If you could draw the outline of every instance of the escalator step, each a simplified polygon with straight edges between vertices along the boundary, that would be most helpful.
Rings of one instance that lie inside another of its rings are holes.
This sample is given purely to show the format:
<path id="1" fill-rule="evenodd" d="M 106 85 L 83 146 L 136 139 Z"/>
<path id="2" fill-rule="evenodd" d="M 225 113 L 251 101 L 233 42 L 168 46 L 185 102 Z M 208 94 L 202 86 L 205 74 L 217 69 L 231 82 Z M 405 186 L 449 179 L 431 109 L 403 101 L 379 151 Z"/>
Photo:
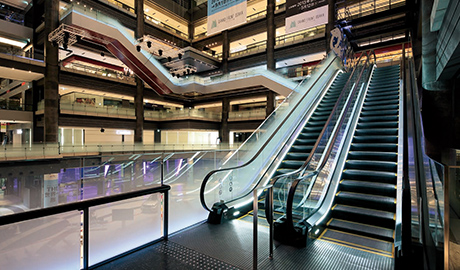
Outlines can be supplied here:
<path id="1" fill-rule="evenodd" d="M 364 224 L 356 222 L 346 221 L 348 220 L 335 219 L 333 218 L 328 221 L 327 226 L 333 229 L 337 229 L 338 230 L 357 234 L 361 234 L 365 236 L 371 237 L 391 242 L 394 241 L 394 230 L 381 227 Z"/>
<path id="2" fill-rule="evenodd" d="M 283 160 L 280 166 L 280 167 L 285 168 L 297 169 L 297 168 L 301 167 L 304 163 L 304 161 L 290 160 Z"/>
<path id="3" fill-rule="evenodd" d="M 336 204 L 332 209 L 332 217 L 352 221 L 357 221 L 361 223 L 378 226 L 380 226 L 391 229 L 394 228 L 395 213 L 393 212 L 379 210 L 367 208 L 346 205 Z"/>
<path id="4" fill-rule="evenodd" d="M 373 128 L 397 128 L 398 126 L 398 122 L 392 121 L 382 121 L 378 122 L 370 122 L 358 123 L 357 127 L 358 129 Z"/>
<path id="5" fill-rule="evenodd" d="M 399 98 L 399 94 L 397 93 L 395 94 L 388 95 L 372 96 L 368 96 L 366 97 L 365 102 L 383 101 L 388 100 L 398 100 Z"/>
<path id="6" fill-rule="evenodd" d="M 288 173 L 289 173 L 295 170 L 296 169 L 288 169 L 280 168 L 282 169 L 277 169 L 274 174 L 273 177 Z"/>
<path id="7" fill-rule="evenodd" d="M 315 143 L 316 141 L 315 139 L 312 144 L 311 142 L 310 145 L 308 144 L 312 139 L 305 140 L 303 139 L 297 139 L 294 144 L 289 151 L 294 152 L 305 152 L 309 153 L 312 149 L 313 147 L 313 143 Z"/>
<path id="8" fill-rule="evenodd" d="M 328 118 L 328 116 L 327 115 L 319 116 L 313 116 L 313 114 L 310 118 L 311 120 L 318 121 L 322 121 L 326 122 Z"/>
<path id="9" fill-rule="evenodd" d="M 373 111 L 390 110 L 397 110 L 399 109 L 399 105 L 397 104 L 391 104 L 391 105 L 373 106 L 364 106 L 362 110 L 365 111 Z"/>
<path id="10" fill-rule="evenodd" d="M 303 128 L 303 132 L 321 132 L 321 131 L 323 128 L 323 126 L 313 127 L 307 126 Z"/>
<path id="11" fill-rule="evenodd" d="M 399 89 L 395 90 L 386 92 L 368 92 L 366 97 L 375 97 L 391 95 L 399 95 Z"/>
<path id="12" fill-rule="evenodd" d="M 376 135 L 364 136 L 366 135 L 362 135 L 358 136 L 354 136 L 353 138 L 353 142 L 360 143 L 397 143 L 398 141 L 398 137 L 395 135 L 384 135 L 380 136 Z"/>
<path id="13" fill-rule="evenodd" d="M 302 133 L 299 134 L 298 138 L 305 139 L 315 139 L 315 142 L 318 137 L 320 133 L 320 131 L 316 132 L 305 132 L 305 130 L 302 130 Z"/>
<path id="14" fill-rule="evenodd" d="M 344 179 L 340 181 L 340 190 L 346 191 L 361 192 L 371 194 L 396 197 L 396 185 L 392 184 L 376 182 L 353 180 Z"/>
<path id="15" fill-rule="evenodd" d="M 376 106 L 380 106 L 385 105 L 385 106 L 397 104 L 399 103 L 399 100 L 384 100 L 382 101 L 365 101 L 364 103 L 364 107 Z"/>
<path id="16" fill-rule="evenodd" d="M 300 153 L 292 152 L 288 152 L 286 155 L 286 159 L 293 160 L 301 160 L 305 161 L 308 158 L 309 154 L 310 153 Z"/>
<path id="17" fill-rule="evenodd" d="M 355 151 L 373 151 L 392 152 L 396 152 L 397 150 L 397 144 L 391 143 L 352 143 L 350 149 L 350 150 Z"/>
<path id="18" fill-rule="evenodd" d="M 397 135 L 398 133 L 398 129 L 394 128 L 373 128 L 369 129 L 356 129 L 355 132 L 355 136 L 366 135 L 364 136 L 374 135 L 378 135 L 376 136 L 383 135 Z"/>
<path id="19" fill-rule="evenodd" d="M 383 121 L 398 121 L 398 115 L 384 115 L 380 116 L 362 116 L 359 118 L 359 122 L 366 122 Z"/>
<path id="20" fill-rule="evenodd" d="M 307 124 L 308 127 L 314 127 L 319 126 L 323 127 L 325 123 L 325 121 L 318 121 L 310 120 Z"/>
<path id="21" fill-rule="evenodd" d="M 393 116 L 397 116 L 399 112 L 398 111 L 398 107 L 400 106 L 391 106 L 394 108 L 382 108 L 381 110 L 377 109 L 373 111 L 362 111 L 361 114 L 362 117 L 367 116 L 376 116 L 380 115 L 387 116 L 391 115 Z"/>
<path id="22" fill-rule="evenodd" d="M 365 170 L 359 169 L 361 170 L 351 169 L 345 169 L 342 173 L 342 178 L 344 179 L 357 180 L 361 180 L 377 182 L 392 183 L 396 183 L 396 174 L 392 172 L 379 171 L 369 170 Z"/>
<path id="23" fill-rule="evenodd" d="M 391 212 L 395 212 L 396 208 L 396 200 L 394 197 L 382 196 L 373 194 L 359 193 L 355 192 L 339 191 L 336 195 L 336 199 L 335 203 L 346 205 L 361 207 L 370 208 L 378 210 L 388 211 Z"/>
<path id="24" fill-rule="evenodd" d="M 349 151 L 348 156 L 349 159 L 358 160 L 368 159 L 384 161 L 391 161 L 396 162 L 397 160 L 397 153 L 393 152 L 389 152 L 369 151 Z"/>
<path id="25" fill-rule="evenodd" d="M 395 162 L 384 161 L 366 160 L 347 160 L 345 164 L 345 168 L 348 169 L 357 169 L 372 170 L 374 169 L 379 171 L 396 172 L 397 168 L 397 163 Z"/>
<path id="26" fill-rule="evenodd" d="M 319 239 L 335 243 L 341 246 L 344 246 L 365 251 L 382 256 L 393 258 L 393 252 L 394 246 L 393 242 L 364 236 L 342 231 L 331 229 L 326 229 L 323 233 Z"/>

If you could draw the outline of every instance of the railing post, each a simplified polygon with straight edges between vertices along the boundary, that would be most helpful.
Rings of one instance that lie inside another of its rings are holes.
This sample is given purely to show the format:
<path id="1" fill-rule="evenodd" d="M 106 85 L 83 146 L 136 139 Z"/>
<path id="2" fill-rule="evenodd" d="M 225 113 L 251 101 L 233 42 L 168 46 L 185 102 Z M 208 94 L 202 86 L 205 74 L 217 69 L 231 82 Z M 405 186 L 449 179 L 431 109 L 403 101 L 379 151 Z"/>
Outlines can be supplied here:
<path id="1" fill-rule="evenodd" d="M 86 207 L 83 210 L 83 269 L 85 269 L 85 270 L 89 268 L 89 209 L 90 208 Z"/>
<path id="2" fill-rule="evenodd" d="M 258 265 L 258 193 L 258 189 L 254 189 L 253 194 L 253 269 L 256 270 Z"/>
<path id="3" fill-rule="evenodd" d="M 163 186 L 164 182 L 164 162 L 163 153 L 161 154 L 160 165 L 160 176 L 161 186 Z"/>
<path id="4" fill-rule="evenodd" d="M 273 223 L 274 225 L 273 218 L 273 203 L 274 199 L 273 195 L 273 187 L 272 185 L 267 188 L 268 195 L 268 199 L 267 203 L 268 203 L 269 210 L 267 214 L 269 225 L 269 259 L 273 259 L 274 243 L 274 237 L 273 232 L 274 234 L 274 230 Z"/>
<path id="5" fill-rule="evenodd" d="M 169 240 L 168 239 L 168 235 L 169 217 L 169 191 L 165 191 L 167 192 L 164 192 L 164 214 L 163 219 L 164 217 L 163 224 L 163 236 L 165 241 Z"/>

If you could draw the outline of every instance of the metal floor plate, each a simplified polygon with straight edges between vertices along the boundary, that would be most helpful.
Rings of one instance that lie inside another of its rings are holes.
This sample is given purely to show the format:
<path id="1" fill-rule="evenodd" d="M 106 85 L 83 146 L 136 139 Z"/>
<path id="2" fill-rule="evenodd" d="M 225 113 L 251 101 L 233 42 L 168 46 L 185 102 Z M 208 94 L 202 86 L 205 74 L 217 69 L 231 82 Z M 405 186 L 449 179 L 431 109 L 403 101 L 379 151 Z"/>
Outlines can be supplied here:
<path id="1" fill-rule="evenodd" d="M 220 225 L 215 225 L 204 223 L 171 236 L 169 241 L 159 243 L 118 259 L 100 267 L 96 270 L 162 269 L 252 269 L 253 243 L 253 237 L 252 224 L 244 221 L 232 220 Z M 331 269 L 351 270 L 378 269 L 394 269 L 393 259 L 320 240 L 316 240 L 307 247 L 302 249 L 278 244 L 275 248 L 273 260 L 268 259 L 268 227 L 259 226 L 258 234 L 259 238 L 258 269 L 310 269 L 314 270 Z"/>

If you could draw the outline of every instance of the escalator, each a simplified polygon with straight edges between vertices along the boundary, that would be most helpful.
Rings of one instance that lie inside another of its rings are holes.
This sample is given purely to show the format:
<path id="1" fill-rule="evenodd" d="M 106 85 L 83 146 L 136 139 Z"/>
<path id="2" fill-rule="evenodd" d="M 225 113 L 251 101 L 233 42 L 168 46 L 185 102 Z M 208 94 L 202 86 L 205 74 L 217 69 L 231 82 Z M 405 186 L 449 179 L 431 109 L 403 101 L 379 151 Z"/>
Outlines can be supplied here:
<path id="1" fill-rule="evenodd" d="M 394 242 L 395 232 L 398 161 L 398 149 L 400 89 L 400 71 L 399 66 L 376 68 L 371 80 L 351 143 L 332 206 L 326 227 L 319 239 L 388 257 L 394 257 Z"/>
<path id="2" fill-rule="evenodd" d="M 120 22 L 111 16 L 79 4 L 71 3 L 65 7 L 60 20 L 61 25 L 50 34 L 50 41 L 59 42 L 69 35 L 71 41 L 83 40 L 105 48 L 131 70 L 159 95 L 183 94 L 193 92 L 198 92 L 205 94 L 248 87 L 263 86 L 285 96 L 288 96 L 291 91 L 297 87 L 297 83 L 263 67 L 258 67 L 224 76 L 215 77 L 201 77 L 193 75 L 187 76 L 180 79 L 173 76 L 153 55 L 146 51 L 137 49 L 138 40 L 134 38 L 134 33 Z"/>

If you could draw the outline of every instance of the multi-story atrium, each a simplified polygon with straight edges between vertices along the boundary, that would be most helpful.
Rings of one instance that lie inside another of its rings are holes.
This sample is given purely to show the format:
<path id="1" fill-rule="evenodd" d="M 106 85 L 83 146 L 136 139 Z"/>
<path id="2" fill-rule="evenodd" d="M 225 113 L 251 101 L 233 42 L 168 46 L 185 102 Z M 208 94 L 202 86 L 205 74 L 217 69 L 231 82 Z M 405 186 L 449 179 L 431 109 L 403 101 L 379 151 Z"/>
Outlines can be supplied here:
<path id="1" fill-rule="evenodd" d="M 0 269 L 382 269 L 459 269 L 460 235 L 460 163 L 460 124 L 457 109 L 460 67 L 460 2 L 451 0 L 255 0 L 237 1 L 215 0 L 0 0 L 0 115 L 2 148 L 0 158 Z"/>

